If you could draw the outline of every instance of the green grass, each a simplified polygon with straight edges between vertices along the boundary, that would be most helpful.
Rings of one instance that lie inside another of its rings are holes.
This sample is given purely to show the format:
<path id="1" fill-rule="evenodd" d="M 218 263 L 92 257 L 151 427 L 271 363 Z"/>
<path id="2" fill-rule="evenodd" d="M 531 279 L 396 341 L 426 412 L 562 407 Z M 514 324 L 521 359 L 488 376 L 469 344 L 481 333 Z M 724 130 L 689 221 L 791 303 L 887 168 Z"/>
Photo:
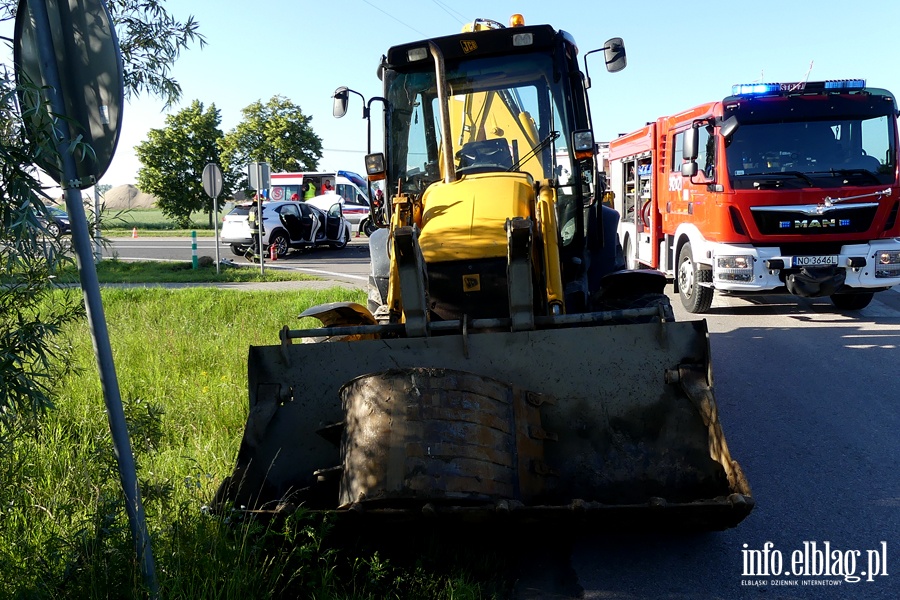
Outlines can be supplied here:
<path id="1" fill-rule="evenodd" d="M 259 267 L 248 263 L 235 266 L 221 265 L 217 274 L 215 264 L 194 269 L 191 262 L 129 261 L 122 261 L 115 259 L 105 259 L 96 265 L 98 279 L 101 284 L 119 283 L 132 284 L 145 283 L 149 284 L 162 283 L 220 283 L 243 282 L 269 282 L 305 280 L 310 281 L 322 279 L 317 277 L 274 268 L 265 269 L 265 274 L 261 276 Z M 76 267 L 72 265 L 59 274 L 61 281 L 75 283 L 79 280 Z"/>
<path id="2" fill-rule="evenodd" d="M 215 233 L 209 222 L 207 215 L 203 213 L 193 213 L 192 218 L 192 227 L 185 229 L 176 227 L 175 223 L 168 219 L 158 208 L 144 209 L 107 210 L 101 214 L 102 232 L 105 237 L 118 237 L 132 234 L 132 230 L 136 227 L 142 236 L 189 236 L 195 231 L 199 237 L 214 237 Z M 220 204 L 218 226 L 221 227 L 221 220 L 226 212 Z"/>
<path id="3" fill-rule="evenodd" d="M 233 522 L 228 515 L 210 514 L 205 508 L 223 478 L 232 472 L 247 414 L 247 346 L 277 343 L 279 329 L 286 324 L 300 328 L 296 315 L 310 305 L 337 301 L 365 302 L 365 292 L 336 287 L 325 291 L 257 292 L 202 288 L 176 289 L 104 289 L 102 295 L 118 379 L 136 459 L 162 598 L 220 599 L 267 598 L 375 599 L 386 598 L 499 598 L 495 564 L 474 564 L 486 580 L 441 555 L 441 551 L 399 554 L 360 545 L 348 546 L 329 542 L 327 521 L 301 514 L 267 524 L 251 520 Z M 1 448 L 8 454 L 0 463 L 0 587 L 3 597 L 37 599 L 144 598 L 123 503 L 88 324 L 80 322 L 57 340 L 71 351 L 73 374 L 57 382 L 56 407 L 45 415 L 42 433 Z M 74 289 L 57 291 L 59 295 L 79 293 Z"/>

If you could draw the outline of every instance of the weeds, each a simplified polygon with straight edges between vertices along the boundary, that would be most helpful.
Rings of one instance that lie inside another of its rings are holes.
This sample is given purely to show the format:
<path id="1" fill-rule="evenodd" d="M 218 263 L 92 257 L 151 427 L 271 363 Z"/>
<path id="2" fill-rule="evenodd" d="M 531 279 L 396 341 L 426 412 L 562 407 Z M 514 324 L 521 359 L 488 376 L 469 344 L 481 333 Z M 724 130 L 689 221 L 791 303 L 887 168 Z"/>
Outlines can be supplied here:
<path id="1" fill-rule="evenodd" d="M 280 326 L 293 323 L 307 306 L 340 300 L 365 302 L 364 292 L 342 289 L 287 294 L 192 288 L 183 290 L 143 289 L 104 290 L 103 299 L 157 570 L 161 598 L 220 599 L 271 598 L 357 600 L 392 598 L 501 598 L 502 585 L 495 581 L 499 563 L 466 564 L 472 550 L 452 552 L 438 542 L 430 546 L 403 544 L 388 538 L 337 535 L 331 518 L 301 511 L 280 520 L 237 518 L 239 512 L 212 513 L 206 508 L 223 478 L 231 473 L 246 418 L 248 345 L 277 343 Z M 0 588 L 8 597 L 26 599 L 146 598 L 128 525 L 88 327 L 79 321 L 59 331 L 58 341 L 72 348 L 71 363 L 54 383 L 55 408 L 44 414 L 41 428 L 32 435 L 8 441 L 0 465 Z"/>

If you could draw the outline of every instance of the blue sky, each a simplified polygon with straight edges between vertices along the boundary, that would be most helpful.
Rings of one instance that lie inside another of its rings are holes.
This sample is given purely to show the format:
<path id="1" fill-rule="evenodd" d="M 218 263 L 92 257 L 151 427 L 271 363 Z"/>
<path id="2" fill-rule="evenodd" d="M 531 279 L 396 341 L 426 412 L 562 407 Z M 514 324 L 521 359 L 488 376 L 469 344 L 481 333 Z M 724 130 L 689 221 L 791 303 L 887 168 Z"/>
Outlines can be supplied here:
<path id="1" fill-rule="evenodd" d="M 464 23 L 479 17 L 506 23 L 511 13 L 522 13 L 528 24 L 548 23 L 575 36 L 582 56 L 613 36 L 624 37 L 628 58 L 628 68 L 617 74 L 606 73 L 597 54 L 588 59 L 593 87 L 590 91 L 596 140 L 607 140 L 642 126 L 647 121 L 729 95 L 732 84 L 755 81 L 800 81 L 809 73 L 809 80 L 866 78 L 869 85 L 900 93 L 897 44 L 900 7 L 898 0 L 779 0 L 757 0 L 753 2 L 593 1 L 545 1 L 347 0 L 332 3 L 291 0 L 258 0 L 252 3 L 235 0 L 169 0 L 167 9 L 180 20 L 193 14 L 209 44 L 184 53 L 172 71 L 184 89 L 182 101 L 169 111 L 178 111 L 196 99 L 221 110 L 223 132 L 239 124 L 243 106 L 279 94 L 288 98 L 313 118 L 311 125 L 324 142 L 321 169 L 346 169 L 363 172 L 366 132 L 360 97 L 352 95 L 350 111 L 342 120 L 331 117 L 332 93 L 344 84 L 368 97 L 382 94 L 376 70 L 381 55 L 392 45 L 459 32 Z M 144 140 L 148 129 L 165 126 L 161 102 L 151 97 L 132 98 L 124 109 L 124 123 L 116 155 L 101 183 L 115 185 L 134 183 L 139 166 L 132 147 Z"/>

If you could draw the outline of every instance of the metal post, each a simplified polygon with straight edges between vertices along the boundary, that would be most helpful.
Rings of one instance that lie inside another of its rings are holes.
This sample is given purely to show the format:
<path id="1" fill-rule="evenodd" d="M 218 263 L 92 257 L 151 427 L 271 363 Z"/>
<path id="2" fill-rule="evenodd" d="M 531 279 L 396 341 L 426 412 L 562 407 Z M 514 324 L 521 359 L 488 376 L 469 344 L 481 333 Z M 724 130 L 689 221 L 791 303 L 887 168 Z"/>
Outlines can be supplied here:
<path id="1" fill-rule="evenodd" d="M 216 270 L 218 276 L 220 273 L 220 265 L 219 242 L 218 219 L 218 207 L 217 196 L 213 198 L 214 220 L 215 246 L 215 254 Z"/>
<path id="2" fill-rule="evenodd" d="M 101 261 L 102 255 L 100 217 L 100 205 L 99 198 L 98 183 L 94 187 L 94 236 L 93 240 L 94 256 L 94 261 L 95 265 Z"/>
<path id="3" fill-rule="evenodd" d="M 263 189 L 256 189 L 257 199 L 257 206 L 258 216 L 257 220 L 258 232 L 258 254 L 260 262 L 260 273 L 264 278 L 264 263 L 265 261 L 263 245 Z M 255 163 L 257 172 L 257 187 L 262 188 L 262 174 L 263 170 L 260 162 Z"/>
<path id="4" fill-rule="evenodd" d="M 62 185 L 65 189 L 66 203 L 72 229 L 72 241 L 85 302 L 87 317 L 91 331 L 115 454 L 137 557 L 151 598 L 158 598 L 159 592 L 149 534 L 147 530 L 136 471 L 106 324 L 84 207 L 80 190 L 73 185 L 78 181 L 77 165 L 70 149 L 71 135 L 66 120 L 56 119 L 57 148 L 62 160 Z M 66 108 L 59 92 L 62 88 L 45 0 L 27 2 L 34 16 L 37 45 L 44 69 L 52 111 L 58 115 L 66 115 Z"/>

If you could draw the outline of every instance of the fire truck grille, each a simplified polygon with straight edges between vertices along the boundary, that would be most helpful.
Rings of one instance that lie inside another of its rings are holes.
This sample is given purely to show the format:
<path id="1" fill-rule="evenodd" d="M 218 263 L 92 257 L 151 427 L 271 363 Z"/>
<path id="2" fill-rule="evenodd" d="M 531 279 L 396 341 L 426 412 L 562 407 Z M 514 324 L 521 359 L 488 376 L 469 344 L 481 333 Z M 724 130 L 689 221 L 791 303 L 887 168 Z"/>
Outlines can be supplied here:
<path id="1" fill-rule="evenodd" d="M 753 210 L 752 214 L 758 229 L 763 235 L 777 235 L 794 234 L 815 236 L 831 234 L 862 233 L 868 231 L 871 226 L 877 210 L 877 206 L 826 211 L 822 214 L 810 215 L 800 211 L 792 212 L 759 210 Z"/>

